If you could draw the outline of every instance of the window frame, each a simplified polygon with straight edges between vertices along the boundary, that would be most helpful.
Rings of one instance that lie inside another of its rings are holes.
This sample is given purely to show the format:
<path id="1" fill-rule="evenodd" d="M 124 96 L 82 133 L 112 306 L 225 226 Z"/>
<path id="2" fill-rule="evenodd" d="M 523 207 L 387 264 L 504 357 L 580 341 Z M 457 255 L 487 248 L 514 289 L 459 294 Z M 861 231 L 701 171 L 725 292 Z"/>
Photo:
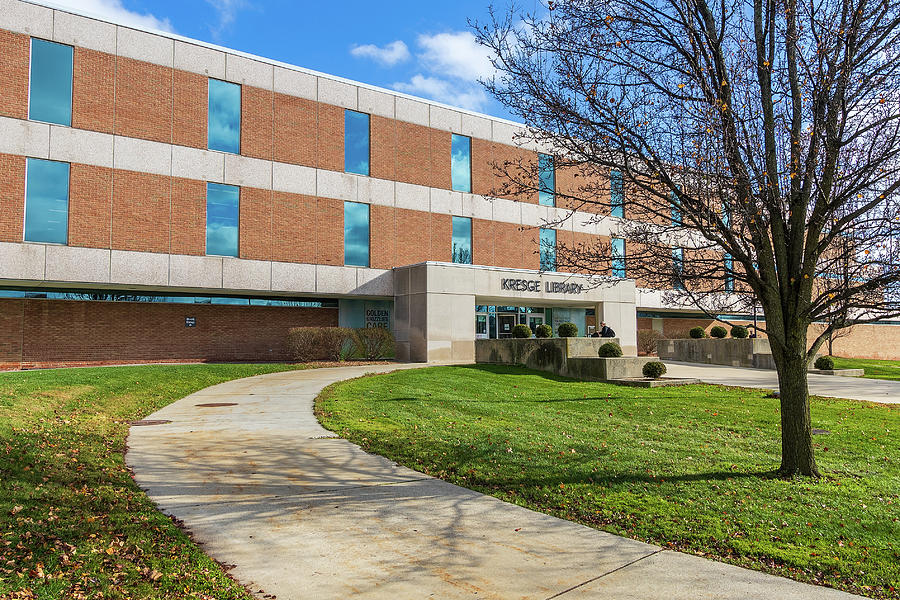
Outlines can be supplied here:
<path id="1" fill-rule="evenodd" d="M 626 198 L 624 176 L 621 170 L 617 169 L 611 169 L 609 174 L 610 202 L 610 216 L 622 219 L 625 219 Z M 614 189 L 619 192 L 621 197 L 619 201 L 614 202 Z M 616 182 L 614 186 L 614 179 Z"/>
<path id="2" fill-rule="evenodd" d="M 33 122 L 51 124 L 71 128 L 74 116 L 74 46 L 39 37 L 32 36 L 29 45 L 29 65 L 26 116 L 28 120 Z M 36 119 L 31 116 L 34 66 L 34 45 L 35 41 L 47 43 L 72 49 L 72 59 L 70 67 L 71 75 L 71 83 L 69 93 L 69 122 L 66 124 Z"/>
<path id="3" fill-rule="evenodd" d="M 343 201 L 343 208 L 343 265 L 348 267 L 371 268 L 372 237 L 371 216 L 371 206 L 365 203 L 350 201 Z M 366 241 L 366 259 L 365 264 L 352 264 L 347 262 L 347 235 L 348 231 L 347 218 L 347 209 L 348 205 L 362 206 L 366 208 L 366 228 L 367 232 Z"/>
<path id="4" fill-rule="evenodd" d="M 472 193 L 473 166 L 472 153 L 472 140 L 471 136 L 467 136 L 455 133 L 451 133 L 451 150 L 450 154 L 451 180 L 451 190 L 453 191 L 465 193 Z M 467 141 L 468 155 L 468 189 L 458 189 L 455 185 L 453 179 L 453 143 L 455 139 L 464 139 Z"/>
<path id="5" fill-rule="evenodd" d="M 205 235 L 205 256 L 240 258 L 240 243 L 241 239 L 240 226 L 241 186 L 233 185 L 215 182 L 207 182 L 206 195 L 206 212 Z M 234 254 L 209 253 L 209 196 L 210 186 L 220 186 L 229 188 L 233 188 L 237 190 L 237 197 L 236 212 L 237 216 L 236 223 L 237 234 L 235 242 L 235 249 Z"/>
<path id="6" fill-rule="evenodd" d="M 611 257 L 610 255 L 611 276 L 623 279 L 627 278 L 627 265 L 626 261 L 627 253 L 626 238 L 611 237 Z M 620 242 L 621 248 L 621 252 L 617 257 L 617 242 Z"/>
<path id="7" fill-rule="evenodd" d="M 472 217 L 455 216 L 451 216 L 451 262 L 455 264 L 474 264 L 473 231 Z M 458 237 L 456 234 L 456 223 L 464 221 L 468 223 L 468 239 L 469 261 L 465 262 L 457 261 L 453 251 L 454 245 L 454 238 Z"/>
<path id="8" fill-rule="evenodd" d="M 344 108 L 344 137 L 343 141 L 344 147 L 344 159 L 343 172 L 349 174 L 370 177 L 371 175 L 372 149 L 371 144 L 371 129 L 372 125 L 371 114 L 356 110 Z M 366 172 L 362 173 L 355 171 L 348 170 L 348 135 L 347 120 L 350 113 L 366 116 Z"/>
<path id="9" fill-rule="evenodd" d="M 556 207 L 556 179 L 555 158 L 552 154 L 538 153 L 538 205 Z M 549 190 L 544 188 L 543 166 L 548 162 L 551 169 L 552 184 Z M 544 195 L 549 195 L 549 203 L 544 202 Z"/>
<path id="10" fill-rule="evenodd" d="M 723 257 L 724 283 L 724 292 L 734 292 L 735 284 L 733 258 L 729 253 L 725 253 Z"/>
<path id="11" fill-rule="evenodd" d="M 206 150 L 211 151 L 234 155 L 241 155 L 243 140 L 242 130 L 243 120 L 243 85 L 237 83 L 214 77 L 207 77 L 207 145 Z M 238 116 L 237 139 L 237 151 L 225 150 L 218 148 L 212 148 L 210 143 L 211 121 L 212 110 L 211 109 L 211 88 L 214 82 L 235 86 L 238 88 Z"/>
<path id="12" fill-rule="evenodd" d="M 684 267 L 684 248 L 680 247 L 672 247 L 673 273 L 673 289 L 680 290 L 684 290 L 685 288 L 683 279 Z"/>
<path id="13" fill-rule="evenodd" d="M 551 228 L 539 228 L 539 270 L 542 272 L 557 272 L 557 261 L 558 235 L 556 230 Z M 546 268 L 544 258 L 545 247 L 549 248 L 549 244 L 545 245 L 544 234 L 551 231 L 553 235 L 552 260 L 552 265 Z"/>
<path id="14" fill-rule="evenodd" d="M 68 246 L 69 230 L 69 222 L 70 216 L 69 211 L 71 200 L 71 180 L 72 174 L 71 163 L 63 161 L 58 161 L 33 157 L 26 157 L 25 178 L 22 223 L 23 227 L 22 234 L 22 243 L 44 244 L 60 246 Z M 39 161 L 49 163 L 65 164 L 67 167 L 66 190 L 66 229 L 65 242 L 34 240 L 27 239 L 29 174 L 31 161 Z"/>

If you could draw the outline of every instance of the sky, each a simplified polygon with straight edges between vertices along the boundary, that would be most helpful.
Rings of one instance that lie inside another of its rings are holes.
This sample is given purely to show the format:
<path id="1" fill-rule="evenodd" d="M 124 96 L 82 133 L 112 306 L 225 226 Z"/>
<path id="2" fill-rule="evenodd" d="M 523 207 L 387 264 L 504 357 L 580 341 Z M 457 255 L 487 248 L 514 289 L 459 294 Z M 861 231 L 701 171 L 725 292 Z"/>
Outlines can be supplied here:
<path id="1" fill-rule="evenodd" d="M 49 0 L 54 4 L 73 8 L 123 23 L 167 31 L 249 53 L 503 118 L 512 117 L 478 82 L 479 78 L 490 77 L 494 70 L 485 49 L 477 45 L 466 20 L 485 20 L 490 1 L 498 8 L 505 8 L 507 0 L 335 0 L 329 1 L 287 0 Z M 537 4 L 537 0 L 524 0 L 526 5 Z"/>

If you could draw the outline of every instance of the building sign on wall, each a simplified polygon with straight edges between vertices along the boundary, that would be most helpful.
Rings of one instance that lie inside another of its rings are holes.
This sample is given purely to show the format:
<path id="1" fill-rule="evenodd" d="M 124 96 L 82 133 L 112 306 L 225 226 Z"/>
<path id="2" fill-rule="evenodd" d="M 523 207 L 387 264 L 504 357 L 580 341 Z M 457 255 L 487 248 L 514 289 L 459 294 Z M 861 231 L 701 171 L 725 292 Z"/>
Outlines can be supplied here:
<path id="1" fill-rule="evenodd" d="M 196 318 L 194 317 L 185 317 L 185 327 L 195 327 L 196 325 Z"/>
<path id="2" fill-rule="evenodd" d="M 390 311 L 386 309 L 374 308 L 367 308 L 365 311 L 365 328 L 372 328 L 377 327 L 382 328 L 390 328 Z"/>
<path id="3" fill-rule="evenodd" d="M 540 280 L 533 280 L 505 278 L 501 280 L 501 289 L 506 290 L 536 292 L 540 292 Z M 575 283 L 553 282 L 547 281 L 544 288 L 547 293 L 574 294 L 581 294 L 584 290 L 584 285 Z"/>

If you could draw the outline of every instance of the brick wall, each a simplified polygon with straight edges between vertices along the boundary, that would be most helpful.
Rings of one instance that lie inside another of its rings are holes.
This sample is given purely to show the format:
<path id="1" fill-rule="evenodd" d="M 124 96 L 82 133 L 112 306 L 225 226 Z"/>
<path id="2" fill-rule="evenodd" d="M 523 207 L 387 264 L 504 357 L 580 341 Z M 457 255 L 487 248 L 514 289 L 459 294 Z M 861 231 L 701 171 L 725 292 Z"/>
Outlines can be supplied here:
<path id="1" fill-rule="evenodd" d="M 116 59 L 112 55 L 82 48 L 75 48 L 73 60 L 73 106 L 72 123 L 73 127 L 108 133 L 114 132 L 115 98 L 115 79 Z"/>
<path id="2" fill-rule="evenodd" d="M 173 69 L 118 56 L 116 70 L 117 74 L 115 84 L 115 134 L 167 143 L 172 142 L 173 118 Z"/>
<path id="3" fill-rule="evenodd" d="M 113 183 L 112 226 L 112 249 L 164 253 L 169 252 L 170 230 L 170 211 L 171 177 L 120 170 L 115 172 Z"/>
<path id="4" fill-rule="evenodd" d="M 18 156 L 0 154 L 0 241 L 13 242 L 21 242 L 23 238 L 24 206 L 26 158 Z"/>
<path id="5" fill-rule="evenodd" d="M 0 116 L 6 116 L 23 119 L 27 118 L 30 45 L 30 37 L 3 30 L 0 30 Z"/>
<path id="6" fill-rule="evenodd" d="M 111 237 L 112 170 L 108 168 L 77 164 L 72 164 L 70 174 L 69 213 L 69 245 L 99 248 L 109 248 Z"/>
<path id="7" fill-rule="evenodd" d="M 0 365 L 8 368 L 100 363 L 207 361 L 282 361 L 290 359 L 286 346 L 287 331 L 294 326 L 338 326 L 337 308 L 254 307 L 149 303 L 72 301 L 27 299 L 1 299 L 0 304 Z M 195 317 L 196 327 L 185 327 L 185 317 Z"/>

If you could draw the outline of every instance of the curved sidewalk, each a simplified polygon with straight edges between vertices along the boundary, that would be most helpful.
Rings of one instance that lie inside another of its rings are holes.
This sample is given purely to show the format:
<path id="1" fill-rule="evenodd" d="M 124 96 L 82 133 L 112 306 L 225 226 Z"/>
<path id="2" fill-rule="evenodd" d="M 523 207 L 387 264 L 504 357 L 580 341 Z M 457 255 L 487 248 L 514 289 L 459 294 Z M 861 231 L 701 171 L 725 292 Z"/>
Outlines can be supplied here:
<path id="1" fill-rule="evenodd" d="M 184 398 L 148 417 L 172 421 L 163 425 L 132 427 L 126 459 L 138 483 L 164 512 L 180 519 L 205 551 L 221 563 L 235 566 L 230 572 L 257 595 L 272 594 L 281 600 L 296 599 L 516 598 L 717 599 L 833 599 L 857 597 L 651 546 L 544 515 L 429 477 L 367 453 L 321 428 L 312 413 L 313 399 L 328 383 L 361 375 L 422 365 L 386 365 L 291 371 L 218 384 Z"/>

